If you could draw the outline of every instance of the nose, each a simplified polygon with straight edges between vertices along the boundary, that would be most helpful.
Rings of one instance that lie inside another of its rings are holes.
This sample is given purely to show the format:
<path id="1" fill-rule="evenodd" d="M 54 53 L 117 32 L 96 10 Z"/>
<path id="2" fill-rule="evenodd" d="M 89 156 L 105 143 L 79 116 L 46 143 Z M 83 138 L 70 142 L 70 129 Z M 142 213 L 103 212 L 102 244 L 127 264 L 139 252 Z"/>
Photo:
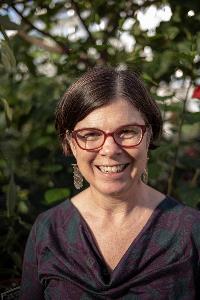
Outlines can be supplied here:
<path id="1" fill-rule="evenodd" d="M 102 147 L 99 152 L 99 154 L 109 156 L 118 155 L 122 153 L 122 151 L 121 147 L 117 145 L 113 137 L 111 136 L 107 136 L 105 141 Z"/>

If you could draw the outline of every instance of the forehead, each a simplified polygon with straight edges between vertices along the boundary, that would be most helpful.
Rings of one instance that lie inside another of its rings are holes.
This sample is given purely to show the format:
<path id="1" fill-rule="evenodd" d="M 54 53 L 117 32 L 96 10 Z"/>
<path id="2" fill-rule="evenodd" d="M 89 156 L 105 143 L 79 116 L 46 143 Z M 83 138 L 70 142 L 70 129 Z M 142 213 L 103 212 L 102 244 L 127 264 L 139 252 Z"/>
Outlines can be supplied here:
<path id="1" fill-rule="evenodd" d="M 93 127 L 102 129 L 107 130 L 112 130 L 116 128 L 124 125 L 136 123 L 141 125 L 145 123 L 144 119 L 142 115 L 135 107 L 130 101 L 119 98 L 113 100 L 109 103 L 108 104 L 96 109 L 90 113 L 82 120 L 76 124 L 75 129 L 80 129 L 84 127 Z"/>

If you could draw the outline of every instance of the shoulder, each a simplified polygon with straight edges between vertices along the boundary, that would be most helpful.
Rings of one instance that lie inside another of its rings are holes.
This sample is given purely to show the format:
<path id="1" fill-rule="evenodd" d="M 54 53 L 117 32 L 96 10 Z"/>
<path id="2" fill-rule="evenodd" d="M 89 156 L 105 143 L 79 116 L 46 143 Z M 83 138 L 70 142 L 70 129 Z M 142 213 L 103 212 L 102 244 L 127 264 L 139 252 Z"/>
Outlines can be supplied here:
<path id="1" fill-rule="evenodd" d="M 73 220 L 74 211 L 69 199 L 68 199 L 57 205 L 54 207 L 49 209 L 42 213 L 38 215 L 33 226 L 34 227 L 36 236 L 41 239 L 45 237 L 49 232 L 53 232 L 57 231 L 66 226 L 67 223 L 70 223 L 71 220 Z"/>
<path id="2" fill-rule="evenodd" d="M 59 204 L 43 212 L 37 217 L 37 221 L 41 223 L 42 222 L 46 222 L 44 221 L 55 219 L 53 220 L 59 219 L 65 216 L 69 213 L 71 207 L 70 206 L 70 200 L 68 199 Z"/>
<path id="3" fill-rule="evenodd" d="M 172 224 L 176 224 L 177 228 L 178 230 L 178 228 L 186 233 L 195 237 L 195 239 L 199 238 L 199 247 L 200 245 L 200 211 L 194 208 L 188 206 L 182 203 L 171 197 L 167 196 L 164 202 L 163 201 L 162 209 L 164 212 L 165 217 Z"/>
<path id="4" fill-rule="evenodd" d="M 166 198 L 161 203 L 161 208 L 167 213 L 175 215 L 183 220 L 182 218 L 187 219 L 192 221 L 199 220 L 200 220 L 200 211 L 194 208 L 190 207 L 179 201 L 170 196 L 166 196 Z"/>
<path id="5" fill-rule="evenodd" d="M 185 206 L 183 214 L 182 223 L 183 221 L 185 231 L 189 233 L 187 234 L 190 234 L 190 238 L 192 243 L 195 247 L 200 255 L 200 211 L 196 209 L 189 207 Z"/>

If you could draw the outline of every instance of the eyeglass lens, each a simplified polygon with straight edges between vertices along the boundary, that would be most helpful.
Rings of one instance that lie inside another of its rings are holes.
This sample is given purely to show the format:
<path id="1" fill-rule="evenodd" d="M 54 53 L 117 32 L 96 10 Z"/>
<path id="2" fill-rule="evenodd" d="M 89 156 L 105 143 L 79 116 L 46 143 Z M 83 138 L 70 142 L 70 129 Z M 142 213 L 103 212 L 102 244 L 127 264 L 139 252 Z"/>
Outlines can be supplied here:
<path id="1" fill-rule="evenodd" d="M 76 138 L 77 142 L 81 148 L 90 150 L 91 149 L 96 149 L 102 147 L 104 143 L 106 135 L 103 131 L 96 129 L 82 129 L 76 132 Z M 141 141 L 143 134 L 142 128 L 136 125 L 128 125 L 130 126 L 123 127 L 114 132 L 112 135 L 116 143 L 121 146 L 128 147 L 134 146 L 141 142 Z"/>

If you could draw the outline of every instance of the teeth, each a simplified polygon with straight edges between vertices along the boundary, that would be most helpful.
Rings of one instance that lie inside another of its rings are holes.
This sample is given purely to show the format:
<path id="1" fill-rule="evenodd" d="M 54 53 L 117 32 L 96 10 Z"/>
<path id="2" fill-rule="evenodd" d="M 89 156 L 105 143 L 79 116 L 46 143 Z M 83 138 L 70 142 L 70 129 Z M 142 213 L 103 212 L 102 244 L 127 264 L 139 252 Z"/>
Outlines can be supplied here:
<path id="1" fill-rule="evenodd" d="M 113 166 L 99 166 L 98 168 L 104 173 L 118 173 L 122 171 L 126 166 L 126 164 L 121 164 L 123 165 Z"/>

